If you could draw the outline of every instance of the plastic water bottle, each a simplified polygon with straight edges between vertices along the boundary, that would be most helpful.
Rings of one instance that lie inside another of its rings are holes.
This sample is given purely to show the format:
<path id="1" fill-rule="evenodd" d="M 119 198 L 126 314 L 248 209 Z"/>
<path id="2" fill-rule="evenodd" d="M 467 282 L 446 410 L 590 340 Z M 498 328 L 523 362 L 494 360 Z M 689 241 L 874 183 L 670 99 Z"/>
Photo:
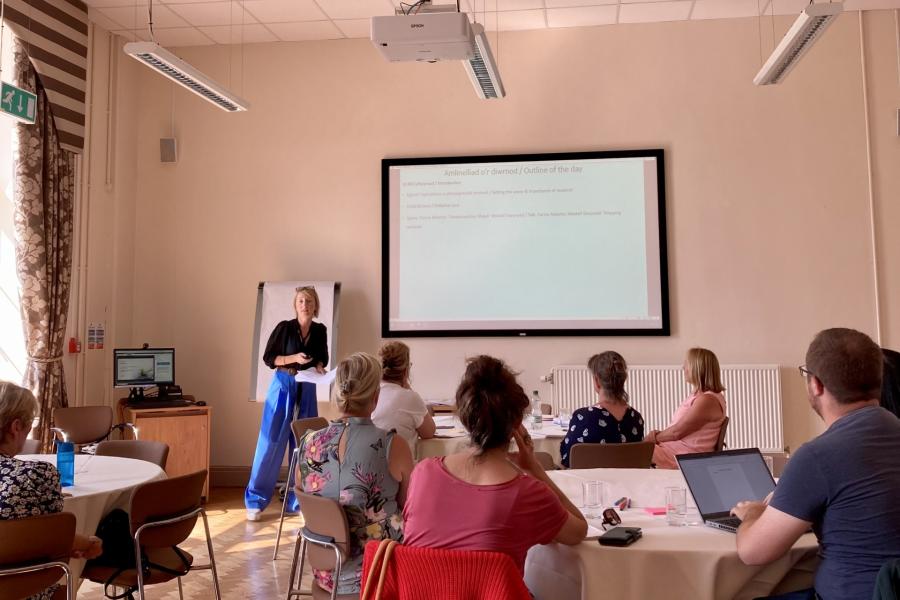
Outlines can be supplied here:
<path id="1" fill-rule="evenodd" d="M 75 464 L 74 445 L 72 442 L 57 442 L 57 466 L 60 476 L 60 483 L 61 487 L 68 487 L 74 485 Z"/>
<path id="2" fill-rule="evenodd" d="M 532 421 L 532 426 L 534 430 L 538 430 L 542 428 L 543 418 L 539 393 L 536 389 L 532 393 L 531 403 Z"/>

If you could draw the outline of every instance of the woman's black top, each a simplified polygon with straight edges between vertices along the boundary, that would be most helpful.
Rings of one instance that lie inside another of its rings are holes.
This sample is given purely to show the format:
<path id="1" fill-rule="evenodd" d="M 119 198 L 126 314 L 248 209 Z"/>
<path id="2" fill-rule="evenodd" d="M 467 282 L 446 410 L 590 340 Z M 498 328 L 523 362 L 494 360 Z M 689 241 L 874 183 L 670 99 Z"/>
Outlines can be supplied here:
<path id="1" fill-rule="evenodd" d="M 599 443 L 604 444 L 638 442 L 642 441 L 644 436 L 644 420 L 638 411 L 630 407 L 624 413 L 620 422 L 607 410 L 601 407 L 591 406 L 577 409 L 574 413 L 569 424 L 566 436 L 560 445 L 561 462 L 565 467 L 569 467 L 569 462 L 571 447 L 578 443 Z"/>
<path id="2" fill-rule="evenodd" d="M 324 324 L 313 321 L 310 325 L 308 337 L 304 340 L 301 336 L 301 329 L 298 319 L 292 319 L 279 322 L 271 334 L 262 359 L 269 368 L 276 369 L 275 360 L 277 356 L 287 356 L 303 352 L 312 358 L 311 362 L 304 365 L 293 363 L 278 366 L 303 370 L 313 368 L 320 363 L 324 366 L 328 364 L 327 328 Z"/>

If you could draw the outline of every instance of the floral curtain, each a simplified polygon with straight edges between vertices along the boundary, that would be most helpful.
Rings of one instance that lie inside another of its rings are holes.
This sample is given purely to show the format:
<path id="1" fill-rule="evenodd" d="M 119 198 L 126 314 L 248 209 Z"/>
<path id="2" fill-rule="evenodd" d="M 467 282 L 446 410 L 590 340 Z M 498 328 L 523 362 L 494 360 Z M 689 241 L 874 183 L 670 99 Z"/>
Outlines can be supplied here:
<path id="1" fill-rule="evenodd" d="M 68 406 L 62 361 L 71 279 L 74 189 L 75 181 L 75 155 L 61 148 L 45 91 L 29 59 L 24 45 L 17 39 L 15 43 L 15 74 L 18 86 L 37 94 L 37 116 L 35 125 L 18 124 L 14 146 L 15 180 L 15 219 L 17 272 L 21 288 L 21 306 L 28 359 L 23 385 L 34 391 L 40 406 L 38 430 L 33 437 L 40 440 L 45 452 L 51 444 L 51 417 L 54 408 Z"/>

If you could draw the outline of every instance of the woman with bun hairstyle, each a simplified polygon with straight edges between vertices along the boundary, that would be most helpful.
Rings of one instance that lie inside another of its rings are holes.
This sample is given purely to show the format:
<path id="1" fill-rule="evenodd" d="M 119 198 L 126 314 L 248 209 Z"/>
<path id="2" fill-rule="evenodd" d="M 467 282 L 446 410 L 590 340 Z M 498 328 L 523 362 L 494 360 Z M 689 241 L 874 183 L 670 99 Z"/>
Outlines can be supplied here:
<path id="1" fill-rule="evenodd" d="M 341 361 L 337 368 L 333 396 L 342 416 L 322 430 L 309 432 L 301 440 L 296 479 L 303 492 L 335 499 L 342 505 L 348 519 L 350 538 L 349 552 L 343 563 L 337 587 L 337 594 L 359 594 L 365 544 L 369 541 L 388 538 L 400 541 L 403 536 L 403 522 L 400 514 L 413 465 L 411 452 L 403 438 L 377 428 L 370 418 L 378 402 L 382 366 L 375 357 L 365 353 L 356 353 Z M 314 576 L 319 586 L 330 592 L 334 585 L 331 571 L 315 571 Z"/>
<path id="2" fill-rule="evenodd" d="M 535 458 L 532 441 L 521 422 L 530 402 L 514 375 L 501 360 L 488 356 L 479 356 L 470 360 L 456 393 L 456 402 L 459 419 L 470 435 L 471 447 L 463 452 L 443 457 L 428 458 L 419 463 L 414 471 L 404 512 L 405 544 L 410 546 L 462 550 L 498 551 L 508 554 L 523 573 L 526 553 L 531 546 L 556 542 L 572 545 L 580 543 L 586 535 L 587 523 L 581 513 L 553 483 Z M 509 448 L 513 439 L 519 451 L 510 455 Z"/>
<path id="3" fill-rule="evenodd" d="M 607 351 L 590 357 L 588 367 L 592 374 L 594 388 L 598 395 L 598 400 L 596 404 L 576 410 L 572 416 L 566 435 L 560 445 L 561 464 L 565 467 L 569 467 L 569 456 L 572 446 L 579 443 L 617 443 L 640 442 L 644 436 L 644 421 L 640 413 L 629 405 L 629 397 L 624 388 L 627 377 L 627 365 L 625 359 L 615 351 Z"/>
<path id="4" fill-rule="evenodd" d="M 716 355 L 710 350 L 703 348 L 692 348 L 688 351 L 684 364 L 685 381 L 692 387 L 692 393 L 683 402 L 673 415 L 671 423 L 666 429 L 660 431 L 654 430 L 648 433 L 645 440 L 655 443 L 653 461 L 657 468 L 677 469 L 676 455 L 709 452 L 714 450 L 726 413 L 726 403 L 723 393 L 725 389 L 721 381 L 721 369 Z"/>
<path id="5" fill-rule="evenodd" d="M 382 370 L 382 378 L 378 404 L 372 415 L 372 419 L 376 426 L 386 431 L 395 430 L 407 443 L 414 450 L 418 439 L 433 439 L 436 429 L 435 423 L 421 397 L 410 386 L 410 349 L 404 342 L 392 341 L 384 344 L 379 351 Z"/>

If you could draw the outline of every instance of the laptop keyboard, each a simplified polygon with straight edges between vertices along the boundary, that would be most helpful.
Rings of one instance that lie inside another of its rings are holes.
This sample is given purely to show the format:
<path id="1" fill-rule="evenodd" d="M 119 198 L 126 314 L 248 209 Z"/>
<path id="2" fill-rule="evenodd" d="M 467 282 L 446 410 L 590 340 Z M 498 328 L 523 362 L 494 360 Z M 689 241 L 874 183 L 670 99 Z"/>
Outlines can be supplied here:
<path id="1" fill-rule="evenodd" d="M 717 519 L 714 521 L 718 524 L 730 527 L 737 529 L 741 525 L 741 520 L 737 517 L 728 517 L 726 518 Z"/>

